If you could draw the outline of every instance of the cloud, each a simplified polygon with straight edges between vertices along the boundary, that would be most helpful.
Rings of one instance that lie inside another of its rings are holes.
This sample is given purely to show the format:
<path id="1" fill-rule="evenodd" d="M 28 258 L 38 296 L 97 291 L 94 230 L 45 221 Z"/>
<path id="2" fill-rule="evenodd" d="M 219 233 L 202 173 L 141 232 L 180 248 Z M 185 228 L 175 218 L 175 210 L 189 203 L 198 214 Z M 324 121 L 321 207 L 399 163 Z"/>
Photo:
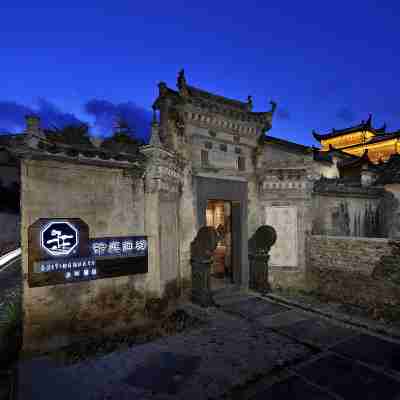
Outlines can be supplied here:
<path id="1" fill-rule="evenodd" d="M 54 104 L 47 100 L 43 98 L 39 98 L 37 101 L 38 111 L 35 112 L 40 116 L 42 126 L 46 127 L 50 127 L 54 126 L 58 128 L 61 128 L 67 125 L 79 125 L 84 123 L 84 122 L 71 113 L 66 113 L 62 111 Z"/>
<path id="2" fill-rule="evenodd" d="M 45 128 L 50 128 L 54 127 L 61 128 L 65 126 L 65 125 L 74 124 L 78 125 L 84 123 L 84 122 L 71 113 L 66 113 L 62 111 L 53 103 L 43 98 L 39 98 L 36 103 L 35 107 L 26 106 L 17 102 L 5 101 L 0 101 L 0 131 L 9 131 L 13 133 L 23 130 L 25 126 L 25 116 L 29 114 L 35 114 L 39 116 L 41 120 L 41 126 Z"/>
<path id="3" fill-rule="evenodd" d="M 150 133 L 151 112 L 143 108 L 132 102 L 114 103 L 110 101 L 97 99 L 92 99 L 84 104 L 84 110 L 89 116 L 94 118 L 94 124 L 91 128 L 92 134 L 107 136 L 111 135 L 116 117 L 119 116 L 126 121 L 136 135 L 142 139 L 147 140 Z M 41 120 L 41 126 L 45 128 L 60 128 L 72 124 L 77 125 L 85 123 L 91 124 L 83 120 L 72 113 L 62 111 L 57 105 L 45 98 L 38 98 L 33 107 L 10 101 L 0 101 L 0 132 L 21 132 L 25 126 L 25 116 L 29 114 L 35 114 L 39 116 Z"/>
<path id="4" fill-rule="evenodd" d="M 33 113 L 33 111 L 31 108 L 15 102 L 7 101 L 0 101 L 0 131 L 12 131 L 19 130 L 25 125 L 24 118 L 25 115 Z"/>
<path id="5" fill-rule="evenodd" d="M 106 100 L 96 99 L 92 99 L 84 105 L 85 112 L 94 117 L 94 126 L 97 132 L 108 137 L 112 131 L 114 123 L 117 117 L 121 117 L 132 129 L 137 136 L 143 138 L 147 138 L 150 132 L 151 112 L 139 106 L 133 102 L 115 103 Z"/>
<path id="6" fill-rule="evenodd" d="M 348 107 L 341 107 L 341 108 L 337 110 L 336 117 L 341 120 L 345 122 L 350 122 L 354 121 L 356 117 L 355 112 Z"/>

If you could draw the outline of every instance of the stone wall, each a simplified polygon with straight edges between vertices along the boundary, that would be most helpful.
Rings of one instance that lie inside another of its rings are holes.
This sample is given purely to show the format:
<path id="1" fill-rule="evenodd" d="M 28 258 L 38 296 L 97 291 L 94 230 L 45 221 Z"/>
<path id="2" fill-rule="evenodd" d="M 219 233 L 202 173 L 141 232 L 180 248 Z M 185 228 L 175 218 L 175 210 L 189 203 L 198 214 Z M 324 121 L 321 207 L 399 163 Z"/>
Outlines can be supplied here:
<path id="1" fill-rule="evenodd" d="M 386 191 L 381 205 L 382 211 L 382 218 L 384 227 L 383 232 L 384 236 L 391 238 L 400 238 L 400 184 L 388 184 L 384 186 Z"/>
<path id="2" fill-rule="evenodd" d="M 384 194 L 383 190 L 375 188 L 356 186 L 349 186 L 336 180 L 322 180 L 315 183 L 313 197 L 313 207 L 314 213 L 312 230 L 312 234 L 338 236 L 377 237 L 382 237 L 386 236 L 383 218 L 384 212 L 382 205 Z"/>
<path id="3" fill-rule="evenodd" d="M 267 170 L 261 175 L 263 180 L 260 187 L 258 212 L 261 220 L 261 224 L 271 225 L 277 231 L 277 240 L 270 252 L 269 268 L 270 272 L 269 279 L 272 287 L 304 287 L 305 283 L 306 254 L 305 247 L 305 233 L 311 230 L 312 215 L 310 190 L 312 183 L 308 181 L 306 169 L 293 166 L 292 168 Z"/>
<path id="4" fill-rule="evenodd" d="M 146 299 L 152 293 L 159 294 L 160 273 L 156 269 L 154 264 L 150 260 L 148 274 L 133 275 L 78 283 L 30 288 L 26 279 L 27 269 L 27 228 L 39 218 L 64 217 L 79 217 L 89 225 L 90 237 L 137 235 L 146 235 L 145 216 L 154 210 L 145 207 L 145 197 L 142 180 L 131 176 L 126 169 L 106 168 L 65 162 L 49 161 L 21 160 L 22 199 L 21 241 L 23 256 L 24 292 L 23 300 L 24 314 L 24 351 L 57 347 L 66 344 L 76 336 L 85 335 L 92 331 L 122 330 L 141 322 Z M 150 234 L 149 239 L 149 260 L 154 257 L 155 248 Z"/>
<path id="5" fill-rule="evenodd" d="M 307 283 L 308 289 L 314 290 L 332 299 L 351 304 L 378 309 L 400 305 L 400 257 L 397 243 L 384 238 L 337 237 L 330 236 L 310 235 L 307 240 L 308 244 L 308 256 Z"/>

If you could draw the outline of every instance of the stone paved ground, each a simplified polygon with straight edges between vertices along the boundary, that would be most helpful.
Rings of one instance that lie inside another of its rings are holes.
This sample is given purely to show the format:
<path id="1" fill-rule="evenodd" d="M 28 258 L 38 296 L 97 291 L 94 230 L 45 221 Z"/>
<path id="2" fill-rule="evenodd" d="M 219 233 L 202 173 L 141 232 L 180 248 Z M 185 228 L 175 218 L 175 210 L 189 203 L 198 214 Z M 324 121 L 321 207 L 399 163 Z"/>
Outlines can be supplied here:
<path id="1" fill-rule="evenodd" d="M 235 295 L 222 293 L 215 297 L 221 308 L 211 308 L 205 311 L 190 305 L 185 306 L 187 311 L 207 320 L 208 325 L 195 331 L 170 337 L 67 367 L 45 358 L 21 362 L 19 366 L 19 384 L 18 399 L 117 399 L 242 399 L 366 399 L 400 399 L 400 342 L 323 316 L 253 295 Z"/>

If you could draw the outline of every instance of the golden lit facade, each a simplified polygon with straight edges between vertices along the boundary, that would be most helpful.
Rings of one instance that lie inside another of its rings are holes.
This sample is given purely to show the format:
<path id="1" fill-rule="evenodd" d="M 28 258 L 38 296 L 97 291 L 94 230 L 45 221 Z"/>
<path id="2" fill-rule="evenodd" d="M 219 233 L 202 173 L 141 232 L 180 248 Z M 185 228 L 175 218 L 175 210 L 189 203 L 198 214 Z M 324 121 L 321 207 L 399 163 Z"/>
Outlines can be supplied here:
<path id="1" fill-rule="evenodd" d="M 320 142 L 322 151 L 328 151 L 334 148 L 353 155 L 361 157 L 367 149 L 368 151 L 368 157 L 372 163 L 377 163 L 388 160 L 392 154 L 400 154 L 400 131 L 392 132 L 386 132 L 386 125 L 378 129 L 372 127 L 371 122 L 371 115 L 368 120 L 356 126 L 340 130 L 332 130 L 332 132 L 327 134 L 318 134 L 313 130 L 313 137 Z"/>

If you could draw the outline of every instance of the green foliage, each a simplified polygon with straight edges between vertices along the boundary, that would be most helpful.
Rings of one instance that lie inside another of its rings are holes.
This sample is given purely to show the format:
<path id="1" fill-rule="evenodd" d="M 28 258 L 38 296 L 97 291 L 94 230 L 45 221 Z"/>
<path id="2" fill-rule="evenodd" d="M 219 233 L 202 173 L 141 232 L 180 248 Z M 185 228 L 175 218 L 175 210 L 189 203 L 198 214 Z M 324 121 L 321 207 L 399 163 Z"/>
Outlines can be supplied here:
<path id="1" fill-rule="evenodd" d="M 144 143 L 135 137 L 133 133 L 121 131 L 116 131 L 111 137 L 104 140 L 101 145 L 102 148 L 118 153 L 123 152 L 134 154 L 138 152 L 139 147 Z"/>
<path id="2" fill-rule="evenodd" d="M 71 145 L 78 145 L 91 146 L 92 144 L 90 140 L 89 130 L 89 126 L 86 124 L 76 125 L 67 125 L 60 129 L 56 128 L 46 131 L 46 136 L 51 140 L 59 143 Z"/>
<path id="3" fill-rule="evenodd" d="M 21 306 L 20 302 L 16 301 L 14 302 L 8 302 L 5 306 L 5 317 L 6 317 L 3 328 L 3 333 L 7 335 L 8 334 L 15 334 L 21 325 Z"/>
<path id="4" fill-rule="evenodd" d="M 22 342 L 22 315 L 21 304 L 18 300 L 14 302 L 10 302 L 5 305 L 5 319 L 2 324 L 0 332 L 1 343 L 2 345 L 0 349 L 0 365 L 8 365 L 16 361 Z"/>

